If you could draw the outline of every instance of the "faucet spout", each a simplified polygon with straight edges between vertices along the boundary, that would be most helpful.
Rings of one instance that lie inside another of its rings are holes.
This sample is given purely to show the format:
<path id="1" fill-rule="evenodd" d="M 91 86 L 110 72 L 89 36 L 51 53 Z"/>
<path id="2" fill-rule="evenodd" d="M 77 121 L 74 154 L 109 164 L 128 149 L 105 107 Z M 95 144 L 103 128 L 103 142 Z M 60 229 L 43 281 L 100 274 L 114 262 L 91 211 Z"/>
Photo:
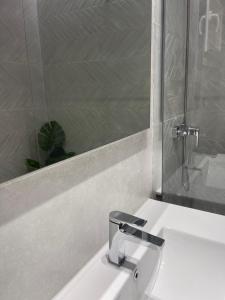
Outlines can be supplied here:
<path id="1" fill-rule="evenodd" d="M 109 252 L 108 257 L 110 262 L 119 266 L 122 265 L 125 260 L 126 255 L 125 254 L 125 242 L 128 241 L 139 243 L 143 241 L 146 246 L 155 245 L 160 248 L 164 243 L 164 239 L 150 234 L 146 232 L 135 227 L 135 226 L 140 227 L 144 227 L 147 221 L 125 213 L 116 211 L 110 213 L 109 218 Z"/>

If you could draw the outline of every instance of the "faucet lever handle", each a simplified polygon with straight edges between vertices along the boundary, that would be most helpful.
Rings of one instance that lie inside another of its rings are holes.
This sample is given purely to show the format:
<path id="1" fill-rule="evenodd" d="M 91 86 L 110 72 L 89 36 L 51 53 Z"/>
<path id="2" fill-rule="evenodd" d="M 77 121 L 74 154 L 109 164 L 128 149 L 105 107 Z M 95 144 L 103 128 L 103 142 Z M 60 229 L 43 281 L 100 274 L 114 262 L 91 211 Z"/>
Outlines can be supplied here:
<path id="1" fill-rule="evenodd" d="M 127 235 L 129 235 L 138 238 L 138 239 L 152 244 L 160 247 L 164 244 L 165 240 L 162 238 L 158 237 L 133 227 L 127 224 L 123 224 L 125 225 L 121 226 L 120 231 Z"/>
<path id="2" fill-rule="evenodd" d="M 144 227 L 147 222 L 148 221 L 137 217 L 123 212 L 117 211 L 112 211 L 109 215 L 109 221 L 111 222 L 119 225 L 125 223 L 136 225 L 142 227 Z"/>

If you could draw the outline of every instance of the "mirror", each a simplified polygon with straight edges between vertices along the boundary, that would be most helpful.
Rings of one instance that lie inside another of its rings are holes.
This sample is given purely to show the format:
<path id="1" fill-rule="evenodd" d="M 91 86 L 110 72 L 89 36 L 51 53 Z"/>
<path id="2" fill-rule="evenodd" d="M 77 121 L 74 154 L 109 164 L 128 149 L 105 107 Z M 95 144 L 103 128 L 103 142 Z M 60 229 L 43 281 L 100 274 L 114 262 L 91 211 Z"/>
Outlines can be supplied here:
<path id="1" fill-rule="evenodd" d="M 150 56 L 151 16 L 150 1 L 142 0 L 134 1 L 84 0 L 80 1 L 72 0 L 1 0 L 0 5 L 1 24 L 0 29 L 0 76 L 1 80 L 0 99 L 1 126 L 0 137 L 0 183 L 93 149 L 133 134 L 149 127 L 150 105 Z"/>

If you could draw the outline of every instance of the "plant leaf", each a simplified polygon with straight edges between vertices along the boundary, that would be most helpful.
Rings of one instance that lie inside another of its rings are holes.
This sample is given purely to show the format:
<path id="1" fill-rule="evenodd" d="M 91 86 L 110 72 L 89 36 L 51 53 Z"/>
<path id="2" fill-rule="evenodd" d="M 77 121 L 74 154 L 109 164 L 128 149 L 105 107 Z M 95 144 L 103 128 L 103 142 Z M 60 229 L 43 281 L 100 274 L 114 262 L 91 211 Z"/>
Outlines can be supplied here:
<path id="1" fill-rule="evenodd" d="M 55 148 L 50 154 L 47 160 L 46 161 L 46 166 L 59 162 L 72 157 L 76 154 L 73 152 L 66 153 L 64 149 L 61 147 L 57 147 L 59 148 Z"/>
<path id="2" fill-rule="evenodd" d="M 55 121 L 51 121 L 47 123 L 46 123 L 42 126 L 38 135 L 38 141 L 40 148 L 44 151 L 50 151 L 55 148 L 62 148 L 65 142 L 65 133 L 62 127 Z"/>
<path id="3" fill-rule="evenodd" d="M 40 169 L 41 167 L 40 163 L 38 161 L 31 159 L 26 159 L 26 163 L 27 171 L 30 172 Z"/>
<path id="4" fill-rule="evenodd" d="M 69 152 L 65 154 L 67 155 L 66 156 L 69 158 L 75 156 L 77 154 L 74 152 Z"/>

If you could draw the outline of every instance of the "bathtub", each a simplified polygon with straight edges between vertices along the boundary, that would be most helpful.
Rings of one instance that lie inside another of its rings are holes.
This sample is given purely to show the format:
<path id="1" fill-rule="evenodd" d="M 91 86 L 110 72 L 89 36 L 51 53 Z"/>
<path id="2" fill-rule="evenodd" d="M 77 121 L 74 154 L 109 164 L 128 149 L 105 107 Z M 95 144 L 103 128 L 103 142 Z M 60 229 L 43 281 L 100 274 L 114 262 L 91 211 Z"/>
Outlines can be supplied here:
<path id="1" fill-rule="evenodd" d="M 118 267 L 110 264 L 107 259 L 108 244 L 106 244 L 92 259 L 53 299 L 54 300 L 153 300 L 224 300 L 225 292 L 224 281 L 225 283 L 225 235 L 220 233 L 225 232 L 225 218 L 222 216 L 164 203 L 153 200 L 148 200 L 137 213 L 138 216 L 148 220 L 145 230 L 155 235 L 162 236 L 165 240 L 165 244 L 161 250 L 153 247 L 148 248 L 141 245 L 128 244 L 127 253 L 129 264 L 126 266 Z"/>

